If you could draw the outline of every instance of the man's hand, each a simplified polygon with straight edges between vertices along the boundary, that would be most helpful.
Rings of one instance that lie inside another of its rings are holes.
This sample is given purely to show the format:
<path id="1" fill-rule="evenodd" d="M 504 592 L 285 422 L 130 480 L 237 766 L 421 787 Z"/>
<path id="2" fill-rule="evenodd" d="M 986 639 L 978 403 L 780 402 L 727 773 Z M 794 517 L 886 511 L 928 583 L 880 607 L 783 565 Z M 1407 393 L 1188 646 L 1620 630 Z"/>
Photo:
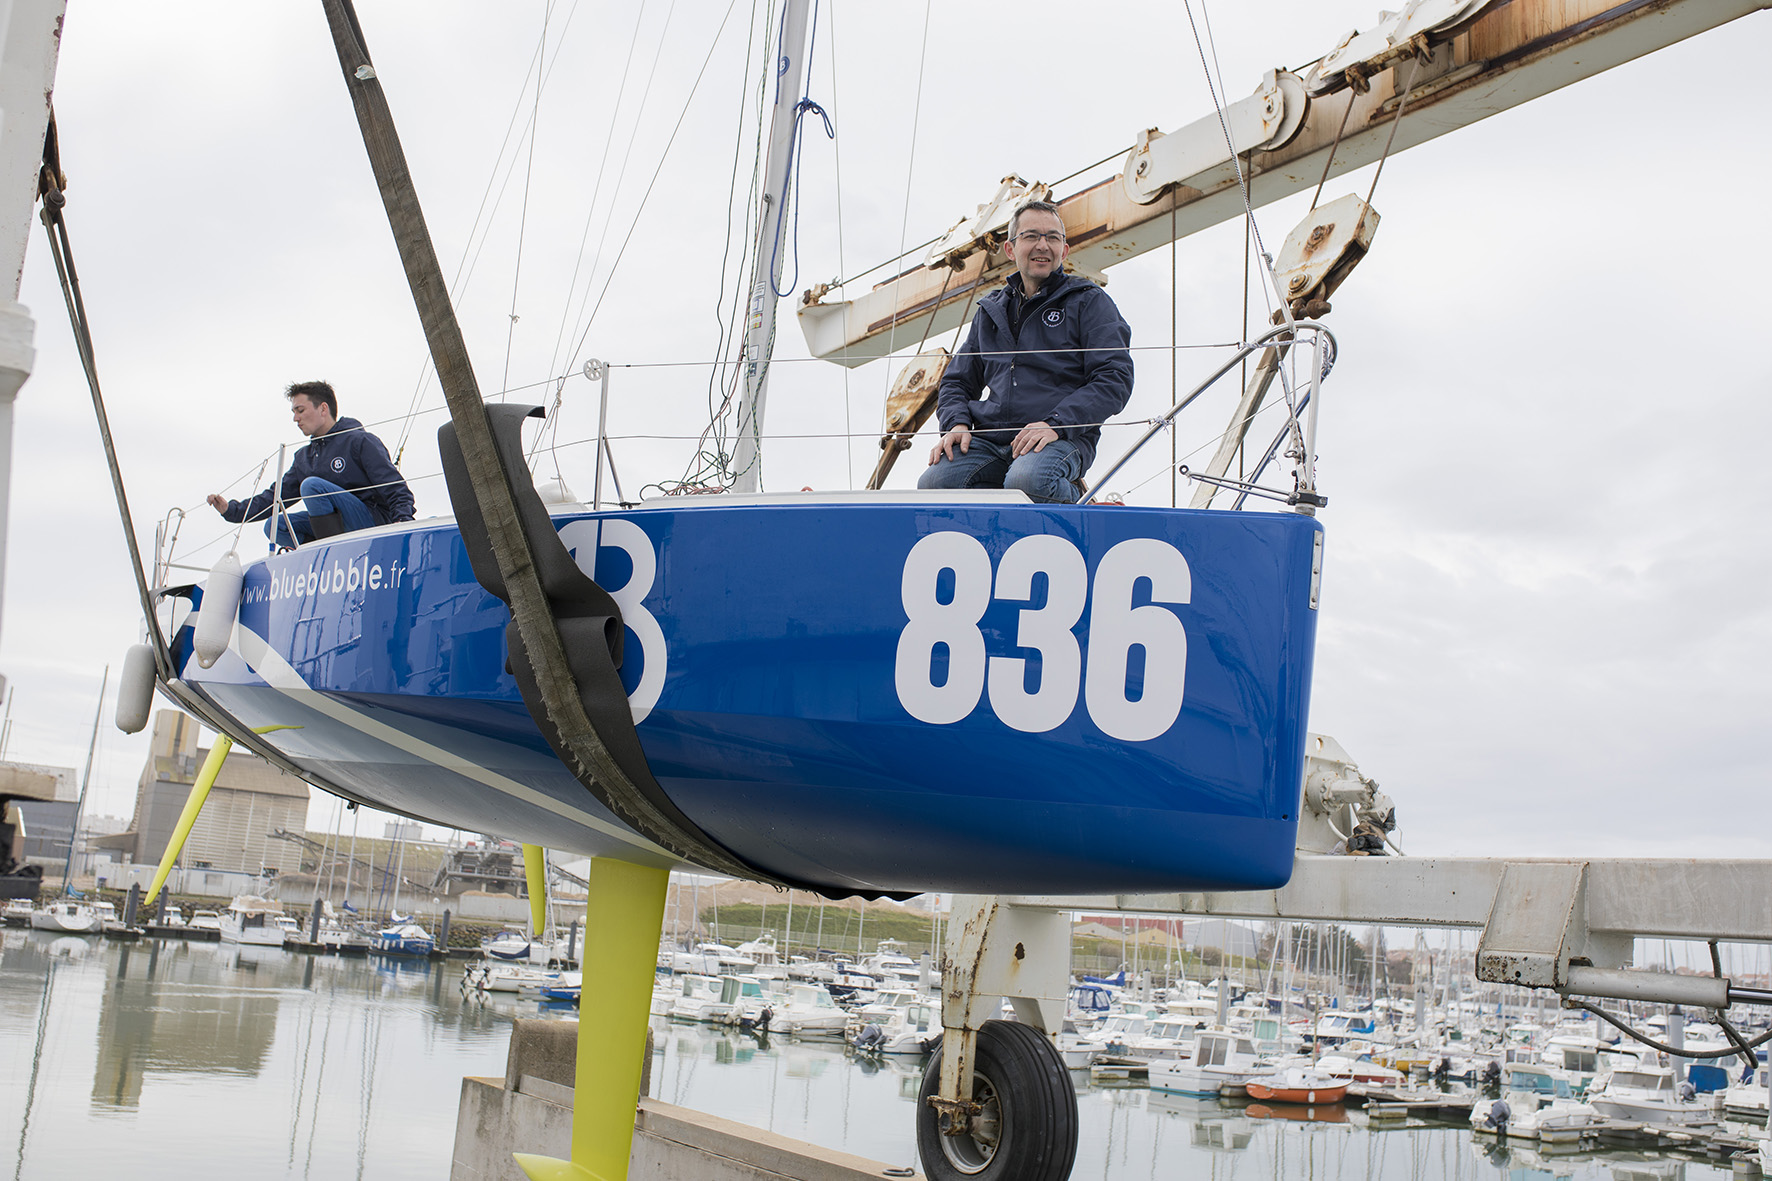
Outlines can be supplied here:
<path id="1" fill-rule="evenodd" d="M 1016 435 L 1011 444 L 1012 457 L 1018 458 L 1031 452 L 1039 452 L 1048 444 L 1058 439 L 1058 433 L 1045 422 L 1035 422 L 1027 425 Z"/>
<path id="2" fill-rule="evenodd" d="M 217 494 L 209 494 L 206 499 L 208 504 L 219 513 L 225 513 L 229 503 L 227 499 Z"/>
<path id="3" fill-rule="evenodd" d="M 968 424 L 958 424 L 943 435 L 931 452 L 928 464 L 932 466 L 942 459 L 953 460 L 956 445 L 962 455 L 969 451 L 971 432 Z"/>

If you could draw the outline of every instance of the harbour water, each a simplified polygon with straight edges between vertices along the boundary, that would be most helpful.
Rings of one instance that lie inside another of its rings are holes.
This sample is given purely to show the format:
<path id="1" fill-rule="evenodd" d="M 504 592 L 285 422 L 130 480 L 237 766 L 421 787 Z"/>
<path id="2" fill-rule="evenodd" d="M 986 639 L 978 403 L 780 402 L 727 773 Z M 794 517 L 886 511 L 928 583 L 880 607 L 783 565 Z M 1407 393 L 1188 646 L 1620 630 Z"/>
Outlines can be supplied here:
<path id="1" fill-rule="evenodd" d="M 547 1012 L 535 1002 L 462 996 L 460 964 L 308 956 L 277 949 L 148 939 L 134 944 L 10 929 L 0 932 L 0 1165 L 0 1181 L 46 1181 L 75 1174 L 162 1181 L 212 1177 L 442 1179 L 448 1175 L 461 1077 L 502 1074 L 511 1020 Z M 1728 1167 L 1669 1155 L 1616 1152 L 1545 1157 L 1526 1147 L 1481 1145 L 1462 1127 L 1441 1124 L 1372 1131 L 1359 1113 L 1338 1107 L 1258 1117 L 1260 1108 L 1153 1093 L 1141 1087 L 1097 1087 L 1076 1075 L 1082 1124 L 1076 1181 L 1126 1181 L 1169 1177 L 1304 1181 L 1567 1178 L 1630 1181 L 1725 1178 Z M 660 1023 L 655 1041 L 652 1094 L 663 1100 L 896 1165 L 916 1163 L 912 1120 L 921 1064 L 911 1058 L 872 1065 L 850 1058 L 840 1045 Z"/>

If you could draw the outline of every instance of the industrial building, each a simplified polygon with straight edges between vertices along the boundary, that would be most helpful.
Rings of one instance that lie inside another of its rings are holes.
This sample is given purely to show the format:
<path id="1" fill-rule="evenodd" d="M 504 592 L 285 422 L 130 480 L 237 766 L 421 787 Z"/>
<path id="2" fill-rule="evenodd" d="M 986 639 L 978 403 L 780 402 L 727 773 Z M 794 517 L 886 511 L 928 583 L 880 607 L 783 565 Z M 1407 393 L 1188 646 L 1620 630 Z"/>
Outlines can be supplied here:
<path id="1" fill-rule="evenodd" d="M 241 872 L 269 878 L 301 869 L 301 849 L 297 844 L 271 836 L 278 830 L 305 832 L 311 787 L 276 768 L 238 746 L 229 755 L 178 860 L 183 869 Z M 200 723 L 180 711 L 162 710 L 155 715 L 149 755 L 139 780 L 135 811 L 128 831 L 92 841 L 95 848 L 114 850 L 125 861 L 154 865 L 163 855 L 209 749 L 198 746 Z"/>

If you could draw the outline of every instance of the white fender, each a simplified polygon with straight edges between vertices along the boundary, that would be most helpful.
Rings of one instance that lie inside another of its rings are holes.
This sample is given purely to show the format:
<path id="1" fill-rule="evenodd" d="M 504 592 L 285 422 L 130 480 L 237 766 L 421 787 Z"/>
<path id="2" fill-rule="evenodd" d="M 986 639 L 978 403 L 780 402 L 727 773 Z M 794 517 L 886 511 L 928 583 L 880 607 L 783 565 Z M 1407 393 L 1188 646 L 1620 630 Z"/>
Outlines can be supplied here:
<path id="1" fill-rule="evenodd" d="M 240 561 L 232 550 L 216 561 L 205 583 L 194 638 L 194 649 L 201 667 L 206 669 L 212 666 L 227 649 L 232 634 L 240 600 L 243 577 Z"/>
<path id="2" fill-rule="evenodd" d="M 140 732 L 148 722 L 156 684 L 156 673 L 153 648 L 144 643 L 132 646 L 126 655 L 121 674 L 115 713 L 115 723 L 120 730 L 129 734 Z"/>

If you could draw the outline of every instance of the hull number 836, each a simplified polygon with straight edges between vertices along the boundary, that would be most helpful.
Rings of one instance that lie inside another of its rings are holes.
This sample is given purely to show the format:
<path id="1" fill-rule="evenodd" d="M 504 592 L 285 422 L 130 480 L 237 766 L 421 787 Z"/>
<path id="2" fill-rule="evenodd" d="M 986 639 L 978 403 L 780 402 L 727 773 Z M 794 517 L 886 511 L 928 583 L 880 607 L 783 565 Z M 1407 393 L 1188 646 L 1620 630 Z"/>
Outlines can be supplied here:
<path id="1" fill-rule="evenodd" d="M 1067 538 L 1031 534 L 1010 544 L 994 571 L 986 548 L 972 535 L 947 530 L 923 537 L 906 555 L 900 592 L 907 621 L 896 646 L 895 685 L 900 704 L 913 717 L 930 724 L 950 724 L 968 717 L 986 694 L 996 718 L 1016 730 L 1033 733 L 1051 731 L 1072 716 L 1080 690 L 1090 719 L 1106 735 L 1126 742 L 1158 738 L 1176 722 L 1183 700 L 1188 639 L 1180 619 L 1166 606 L 1190 603 L 1191 577 L 1185 557 L 1171 544 L 1146 537 L 1116 543 L 1097 563 L 1092 588 L 1082 554 Z M 1025 656 L 988 654 L 980 624 L 992 600 L 1026 602 L 1015 628 L 1015 648 L 1039 653 L 1037 687 L 1029 691 Z M 1087 652 L 1074 633 L 1088 603 Z M 1141 580 L 1149 584 L 1148 602 L 1134 607 L 1134 589 Z M 942 602 L 937 583 L 951 570 L 952 595 Z M 945 648 L 946 676 L 936 684 L 936 652 Z M 1044 603 L 1035 608 L 1036 573 L 1045 577 Z M 1142 675 L 1135 678 L 1134 649 L 1141 654 Z"/>

